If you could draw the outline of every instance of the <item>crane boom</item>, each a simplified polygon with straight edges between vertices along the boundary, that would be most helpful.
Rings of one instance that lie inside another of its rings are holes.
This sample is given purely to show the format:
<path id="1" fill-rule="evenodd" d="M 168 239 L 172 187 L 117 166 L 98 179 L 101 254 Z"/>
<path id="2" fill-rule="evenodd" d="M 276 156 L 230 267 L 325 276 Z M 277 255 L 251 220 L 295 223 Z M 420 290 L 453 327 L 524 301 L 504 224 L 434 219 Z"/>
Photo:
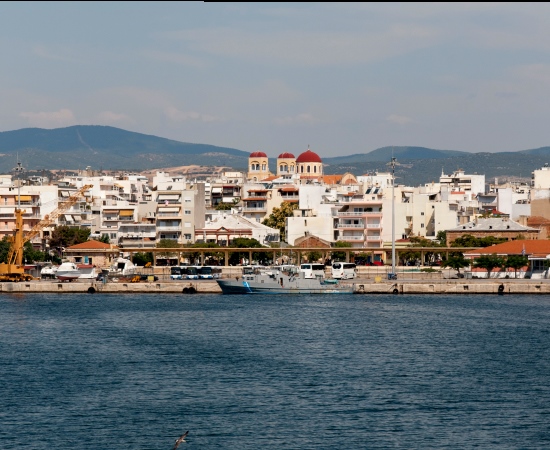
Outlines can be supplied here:
<path id="1" fill-rule="evenodd" d="M 0 279 L 9 274 L 16 274 L 23 273 L 22 267 L 23 257 L 23 252 L 24 244 L 38 235 L 42 229 L 55 223 L 58 217 L 80 200 L 84 193 L 93 187 L 93 185 L 85 185 L 65 200 L 56 209 L 46 216 L 34 226 L 27 233 L 23 234 L 23 212 L 20 208 L 15 209 L 16 219 L 15 233 L 11 240 L 11 243 L 7 258 L 7 264 L 0 264 Z"/>

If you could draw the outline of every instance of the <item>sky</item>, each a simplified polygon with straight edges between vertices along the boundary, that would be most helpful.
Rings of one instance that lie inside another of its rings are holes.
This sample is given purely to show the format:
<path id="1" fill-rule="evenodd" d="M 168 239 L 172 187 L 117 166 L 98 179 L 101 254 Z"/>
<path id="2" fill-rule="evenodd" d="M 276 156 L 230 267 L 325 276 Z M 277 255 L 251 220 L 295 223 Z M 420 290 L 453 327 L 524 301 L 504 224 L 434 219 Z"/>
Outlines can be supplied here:
<path id="1" fill-rule="evenodd" d="M 323 157 L 364 153 L 386 146 L 421 146 L 436 149 L 482 152 L 518 151 L 550 145 L 550 3 L 266 3 L 130 2 L 13 2 L 0 2 L 0 132 L 32 127 L 55 128 L 77 125 L 106 125 L 180 141 L 230 147 L 250 152 L 262 150 L 272 158 L 283 152 L 301 153 L 309 147 Z"/>

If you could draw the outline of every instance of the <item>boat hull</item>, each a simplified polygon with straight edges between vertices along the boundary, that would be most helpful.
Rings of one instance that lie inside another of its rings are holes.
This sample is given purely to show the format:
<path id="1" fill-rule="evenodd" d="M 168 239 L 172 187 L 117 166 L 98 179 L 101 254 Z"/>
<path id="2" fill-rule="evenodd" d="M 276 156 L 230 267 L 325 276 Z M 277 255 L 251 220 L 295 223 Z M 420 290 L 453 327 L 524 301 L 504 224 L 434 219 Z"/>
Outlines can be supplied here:
<path id="1" fill-rule="evenodd" d="M 216 280 L 223 294 L 263 294 L 267 295 L 278 294 L 353 294 L 353 286 L 336 286 L 333 284 L 322 284 L 313 279 L 311 283 L 290 282 L 281 286 L 279 283 L 262 283 L 257 281 L 247 280 Z"/>
<path id="2" fill-rule="evenodd" d="M 71 272 L 59 273 L 59 270 L 57 274 L 56 273 L 56 278 L 60 280 L 60 281 L 64 281 L 77 279 L 81 276 L 80 272 L 75 272 L 77 273 Z"/>

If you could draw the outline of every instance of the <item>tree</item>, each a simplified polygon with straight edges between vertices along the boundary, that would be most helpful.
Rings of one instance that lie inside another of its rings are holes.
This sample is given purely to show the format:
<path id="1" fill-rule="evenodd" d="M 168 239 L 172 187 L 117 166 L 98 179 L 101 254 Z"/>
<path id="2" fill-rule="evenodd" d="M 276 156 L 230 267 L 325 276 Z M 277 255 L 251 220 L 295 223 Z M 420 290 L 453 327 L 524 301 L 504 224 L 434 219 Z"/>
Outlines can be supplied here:
<path id="1" fill-rule="evenodd" d="M 283 202 L 279 208 L 273 208 L 272 212 L 262 223 L 267 226 L 274 228 L 279 229 L 281 238 L 281 242 L 282 241 L 286 242 L 286 217 L 293 217 L 293 211 L 298 208 L 298 204 L 296 203 Z"/>
<path id="2" fill-rule="evenodd" d="M 23 261 L 31 263 L 32 262 L 45 261 L 45 253 L 34 249 L 34 248 L 29 240 L 24 244 L 23 253 Z"/>
<path id="3" fill-rule="evenodd" d="M 253 238 L 234 238 L 230 243 L 229 247 L 234 248 L 263 248 L 264 246 L 257 240 Z M 237 252 L 230 253 L 229 262 L 230 265 L 238 265 L 240 262 L 240 257 L 241 253 Z M 256 252 L 252 254 L 252 259 L 259 261 L 262 257 L 261 253 Z M 245 255 L 248 257 L 248 253 Z M 248 262 L 251 263 L 251 261 Z"/>
<path id="4" fill-rule="evenodd" d="M 519 255 L 511 255 L 506 258 L 503 268 L 510 268 L 514 269 L 515 274 L 515 278 L 517 278 L 517 270 L 529 264 L 528 258 L 527 256 Z"/>
<path id="5" fill-rule="evenodd" d="M 488 276 L 486 277 L 491 278 L 491 273 L 493 269 L 499 267 L 503 267 L 504 263 L 504 259 L 494 254 L 491 255 L 483 255 L 475 259 L 473 266 L 477 268 L 481 268 L 487 270 Z"/>
<path id="6" fill-rule="evenodd" d="M 332 254 L 332 259 L 336 261 L 344 261 L 346 258 L 346 253 L 344 252 L 333 251 Z M 336 241 L 333 246 L 333 247 L 340 248 L 350 248 L 352 247 L 351 243 L 343 241 Z"/>
<path id="7" fill-rule="evenodd" d="M 488 236 L 481 238 L 476 238 L 474 235 L 466 234 L 452 241 L 450 245 L 452 247 L 465 247 L 482 248 L 501 243 L 508 241 L 506 238 L 497 238 L 493 236 Z"/>
<path id="8" fill-rule="evenodd" d="M 90 234 L 91 230 L 88 228 L 75 228 L 67 226 L 57 226 L 52 232 L 50 243 L 50 247 L 53 249 L 59 249 L 64 248 L 81 243 L 88 241 Z"/>
<path id="9" fill-rule="evenodd" d="M 406 265 L 414 265 L 419 258 L 421 257 L 421 253 L 419 251 L 407 250 L 399 253 L 399 255 Z M 410 263 L 412 264 L 407 264 Z"/>
<path id="10" fill-rule="evenodd" d="M 307 259 L 309 263 L 314 263 L 318 261 L 322 256 L 322 253 L 318 251 L 312 251 L 308 253 L 307 254 Z"/>
<path id="11" fill-rule="evenodd" d="M 180 246 L 177 241 L 170 239 L 161 239 L 157 242 L 156 247 L 159 248 L 168 249 L 172 248 L 176 248 L 180 247 Z M 167 251 L 165 252 L 161 252 L 157 253 L 157 256 L 160 256 L 170 260 L 171 257 L 175 257 L 176 253 Z"/>
<path id="12" fill-rule="evenodd" d="M 102 234 L 100 239 L 99 240 L 100 242 L 108 244 L 110 243 L 109 235 L 107 234 Z"/>
<path id="13" fill-rule="evenodd" d="M 461 253 L 457 253 L 452 255 L 446 260 L 442 262 L 441 267 L 449 267 L 457 271 L 458 276 L 460 277 L 460 269 L 470 266 L 470 262 L 463 257 L 465 256 Z"/>
<path id="14" fill-rule="evenodd" d="M 436 240 L 440 246 L 445 247 L 446 245 L 446 231 L 441 230 L 437 232 Z"/>
<path id="15" fill-rule="evenodd" d="M 154 264 L 153 263 L 154 259 L 153 254 L 152 252 L 140 252 L 133 254 L 132 260 L 134 264 L 140 266 L 144 266 L 148 263 Z"/>

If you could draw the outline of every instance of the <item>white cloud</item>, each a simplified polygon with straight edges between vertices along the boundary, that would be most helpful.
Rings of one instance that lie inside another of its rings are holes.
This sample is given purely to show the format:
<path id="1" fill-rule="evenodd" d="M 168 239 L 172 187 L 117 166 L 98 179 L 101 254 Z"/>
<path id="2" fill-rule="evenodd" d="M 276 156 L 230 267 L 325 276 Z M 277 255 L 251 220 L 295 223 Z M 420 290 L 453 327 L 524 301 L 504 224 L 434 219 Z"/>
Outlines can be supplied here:
<path id="1" fill-rule="evenodd" d="M 167 118 L 174 122 L 198 121 L 205 122 L 213 122 L 221 120 L 214 116 L 200 113 L 192 111 L 183 112 L 174 107 L 169 107 L 164 110 L 164 112 Z"/>
<path id="2" fill-rule="evenodd" d="M 66 126 L 72 125 L 76 123 L 76 119 L 73 113 L 70 109 L 62 109 L 58 111 L 48 112 L 21 112 L 19 116 L 28 120 L 29 124 L 33 126 L 45 128 L 53 127 Z"/>
<path id="3" fill-rule="evenodd" d="M 133 121 L 128 115 L 124 114 L 115 113 L 111 111 L 104 111 L 97 114 L 96 119 L 98 123 L 105 124 L 114 124 L 133 123 Z"/>
<path id="4" fill-rule="evenodd" d="M 262 34 L 232 29 L 212 29 L 190 30 L 166 33 L 165 37 L 186 42 L 192 49 L 206 52 L 215 55 L 239 58 L 267 62 L 274 65 L 282 63 L 287 63 L 299 66 L 326 66 L 350 63 L 370 62 L 402 54 L 437 43 L 439 31 L 434 27 L 398 24 L 390 27 L 384 31 L 359 33 L 344 31 L 340 32 L 334 31 L 313 32 L 307 31 L 280 31 Z"/>
<path id="5" fill-rule="evenodd" d="M 388 122 L 395 123 L 401 125 L 412 123 L 414 121 L 410 118 L 405 116 L 393 114 L 392 114 L 385 118 Z"/>
<path id="6" fill-rule="evenodd" d="M 308 113 L 303 113 L 295 116 L 291 116 L 280 118 L 275 119 L 275 123 L 279 125 L 285 125 L 306 124 L 313 124 L 319 122 L 319 120 L 315 118 L 312 114 Z"/>

